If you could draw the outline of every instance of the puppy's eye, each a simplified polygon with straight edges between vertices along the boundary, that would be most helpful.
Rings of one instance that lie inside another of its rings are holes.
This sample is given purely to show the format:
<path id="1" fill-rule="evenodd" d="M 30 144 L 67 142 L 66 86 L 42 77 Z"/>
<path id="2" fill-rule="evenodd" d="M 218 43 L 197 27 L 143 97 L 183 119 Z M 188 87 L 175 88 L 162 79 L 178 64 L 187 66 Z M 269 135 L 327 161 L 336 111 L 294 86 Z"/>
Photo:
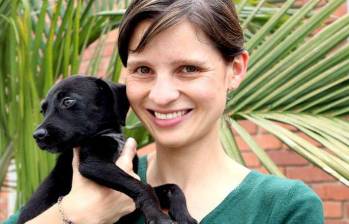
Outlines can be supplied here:
<path id="1" fill-rule="evenodd" d="M 75 104 L 76 100 L 68 97 L 67 97 L 63 99 L 62 102 L 62 107 L 65 108 L 69 108 Z"/>
<path id="2" fill-rule="evenodd" d="M 47 101 L 44 101 L 42 104 L 40 110 L 41 108 L 40 112 L 43 116 L 44 115 L 47 109 L 48 105 Z"/>

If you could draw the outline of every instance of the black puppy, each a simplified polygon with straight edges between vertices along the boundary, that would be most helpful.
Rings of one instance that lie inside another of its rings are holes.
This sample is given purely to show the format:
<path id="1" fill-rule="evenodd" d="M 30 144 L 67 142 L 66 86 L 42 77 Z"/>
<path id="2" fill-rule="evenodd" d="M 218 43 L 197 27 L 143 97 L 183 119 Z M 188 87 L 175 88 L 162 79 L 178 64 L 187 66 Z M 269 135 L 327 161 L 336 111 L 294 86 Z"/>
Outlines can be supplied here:
<path id="1" fill-rule="evenodd" d="M 161 206 L 169 209 L 169 216 L 178 223 L 188 224 L 197 223 L 189 214 L 186 205 L 184 195 L 177 185 L 171 184 L 162 185 L 153 189 L 150 185 L 145 184 L 132 177 L 118 167 L 114 163 L 120 154 L 124 144 L 124 140 L 120 127 L 124 124 L 129 105 L 126 95 L 126 86 L 108 83 L 100 79 L 88 76 L 72 76 L 60 82 L 51 89 L 41 107 L 44 117 L 44 121 L 36 130 L 33 135 L 39 147 L 48 151 L 60 153 L 54 168 L 37 190 L 22 210 L 18 223 L 22 224 L 40 214 L 54 204 L 60 196 L 66 195 L 71 190 L 73 147 L 80 146 L 80 161 L 79 170 L 82 175 L 100 184 L 124 193 L 131 197 L 135 202 L 137 210 L 144 214 L 146 223 L 161 224 L 172 223 L 171 219 L 161 211 Z M 132 215 L 128 218 L 123 218 L 117 223 L 132 223 Z M 137 157 L 134 161 L 134 170 L 137 166 Z"/>

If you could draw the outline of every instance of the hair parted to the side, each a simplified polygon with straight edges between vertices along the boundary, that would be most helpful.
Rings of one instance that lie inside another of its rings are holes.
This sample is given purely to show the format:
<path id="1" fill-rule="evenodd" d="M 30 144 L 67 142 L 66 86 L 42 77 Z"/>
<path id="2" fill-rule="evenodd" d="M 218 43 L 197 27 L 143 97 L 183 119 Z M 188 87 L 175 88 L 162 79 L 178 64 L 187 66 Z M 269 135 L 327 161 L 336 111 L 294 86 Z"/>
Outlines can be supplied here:
<path id="1" fill-rule="evenodd" d="M 129 47 L 130 41 L 135 29 L 139 23 L 149 19 L 152 23 L 145 33 L 136 49 L 131 50 L 135 52 L 141 51 L 150 40 L 155 36 L 166 29 L 178 23 L 184 19 L 186 19 L 197 27 L 210 39 L 212 43 L 226 61 L 231 61 L 236 55 L 240 54 L 243 50 L 244 37 L 234 5 L 231 0 L 133 0 L 126 11 L 119 28 L 118 49 L 123 65 L 127 66 L 128 55 L 130 50 Z"/>

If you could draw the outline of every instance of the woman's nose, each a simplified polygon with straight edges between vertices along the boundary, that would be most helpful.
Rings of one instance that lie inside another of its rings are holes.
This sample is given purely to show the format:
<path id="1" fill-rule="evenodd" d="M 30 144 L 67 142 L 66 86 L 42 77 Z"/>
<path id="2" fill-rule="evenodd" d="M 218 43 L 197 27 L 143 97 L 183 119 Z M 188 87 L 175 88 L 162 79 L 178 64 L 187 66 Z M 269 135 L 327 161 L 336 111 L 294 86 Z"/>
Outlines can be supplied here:
<path id="1" fill-rule="evenodd" d="M 177 87 L 173 80 L 172 81 L 171 77 L 167 77 L 163 78 L 158 76 L 159 77 L 155 80 L 155 84 L 153 85 L 149 94 L 149 99 L 152 100 L 155 104 L 160 105 L 165 105 L 174 101 L 179 97 L 179 92 Z"/>

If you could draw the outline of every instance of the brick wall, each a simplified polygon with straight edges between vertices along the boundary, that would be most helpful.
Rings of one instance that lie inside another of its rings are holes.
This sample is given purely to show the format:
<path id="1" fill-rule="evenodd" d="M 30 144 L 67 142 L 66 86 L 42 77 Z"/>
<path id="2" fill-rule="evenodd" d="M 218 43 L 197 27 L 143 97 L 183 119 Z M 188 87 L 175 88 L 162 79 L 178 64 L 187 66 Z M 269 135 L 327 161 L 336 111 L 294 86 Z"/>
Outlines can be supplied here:
<path id="1" fill-rule="evenodd" d="M 15 168 L 14 160 L 12 160 L 9 166 L 9 171 L 3 185 L 0 190 L 0 222 L 8 217 L 14 211 L 15 203 L 15 199 L 16 195 L 15 186 L 16 179 Z"/>
<path id="2" fill-rule="evenodd" d="M 344 185 L 316 167 L 315 167 L 291 150 L 284 144 L 272 135 L 248 121 L 241 121 L 240 123 L 254 138 L 261 147 L 265 149 L 269 155 L 278 166 L 285 176 L 290 178 L 303 180 L 307 184 L 321 197 L 324 203 L 324 214 L 326 218 L 326 224 L 349 224 L 349 188 Z M 250 150 L 243 140 L 237 135 L 236 137 L 237 143 L 240 148 L 249 168 L 258 170 L 262 172 L 266 172 L 258 159 Z M 104 76 L 112 50 L 115 45 L 116 33 L 114 32 L 108 36 L 107 45 L 103 53 L 104 57 L 101 62 L 98 72 L 98 76 Z M 0 221 L 5 219 L 8 215 L 8 209 L 7 193 L 3 191 L 0 194 Z M 86 73 L 86 67 L 96 45 L 92 45 L 83 57 L 83 61 L 81 65 L 80 73 Z M 297 133 L 301 136 L 317 145 L 318 143 L 301 133 L 296 129 L 290 126 L 283 125 L 292 131 Z M 344 4 L 330 19 L 334 19 L 346 13 L 346 7 Z M 150 151 L 154 150 L 154 146 L 150 145 L 140 150 L 138 154 L 143 155 Z M 305 2 L 304 0 L 299 2 Z"/>
<path id="3" fill-rule="evenodd" d="M 256 126 L 252 122 L 244 121 L 240 124 L 256 136 L 254 137 L 260 146 L 266 149 L 267 153 L 278 166 L 285 176 L 294 179 L 300 179 L 313 188 L 313 189 L 322 199 L 324 203 L 324 213 L 326 220 L 326 224 L 349 224 L 349 188 L 318 168 L 311 164 L 289 148 L 273 136 Z M 248 148 L 238 135 L 237 138 L 237 144 L 241 147 L 243 155 L 247 162 L 248 167 L 265 172 L 265 171 L 256 157 Z M 320 145 L 318 143 L 301 133 L 296 129 L 291 127 L 289 129 L 317 145 Z"/>
<path id="4" fill-rule="evenodd" d="M 9 212 L 8 209 L 8 195 L 7 191 L 5 191 L 2 189 L 1 188 L 0 195 L 0 221 L 5 219 L 7 216 Z"/>

